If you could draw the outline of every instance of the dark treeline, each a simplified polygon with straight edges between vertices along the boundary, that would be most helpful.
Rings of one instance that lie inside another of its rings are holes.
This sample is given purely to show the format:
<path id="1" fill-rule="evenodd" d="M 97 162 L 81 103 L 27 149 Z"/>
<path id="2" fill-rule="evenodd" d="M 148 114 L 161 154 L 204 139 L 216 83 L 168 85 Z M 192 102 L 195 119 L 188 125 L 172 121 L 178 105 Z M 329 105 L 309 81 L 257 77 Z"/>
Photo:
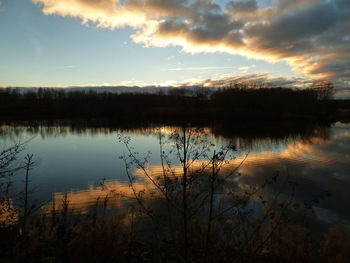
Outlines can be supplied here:
<path id="1" fill-rule="evenodd" d="M 194 92 L 180 88 L 175 88 L 166 94 L 160 92 L 156 94 L 139 94 L 125 93 L 121 94 L 107 93 L 100 93 L 93 91 L 67 91 L 56 89 L 40 89 L 36 91 L 20 92 L 14 89 L 0 89 L 0 120 L 67 119 L 111 119 L 124 122 L 137 122 L 142 121 L 167 123 L 180 121 L 204 123 L 237 120 L 269 120 L 274 121 L 285 120 L 334 120 L 335 116 L 336 102 L 332 100 L 333 86 L 328 85 L 303 89 L 292 89 L 273 87 L 267 87 L 249 84 L 235 84 L 230 87 L 213 90 L 199 89 Z M 349 105 L 345 101 L 343 105 Z"/>

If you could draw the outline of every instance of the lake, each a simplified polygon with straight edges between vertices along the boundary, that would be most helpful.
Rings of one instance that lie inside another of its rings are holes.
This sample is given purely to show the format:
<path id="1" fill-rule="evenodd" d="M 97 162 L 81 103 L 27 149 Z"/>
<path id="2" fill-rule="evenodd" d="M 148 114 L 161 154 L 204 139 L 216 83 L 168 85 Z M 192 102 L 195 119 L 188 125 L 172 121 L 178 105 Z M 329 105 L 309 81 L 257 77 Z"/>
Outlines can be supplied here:
<path id="1" fill-rule="evenodd" d="M 130 145 L 139 153 L 138 158 L 143 159 L 149 151 L 151 154 L 146 165 L 147 170 L 154 175 L 162 173 L 160 154 L 159 134 L 163 134 L 164 149 L 169 150 L 173 146 L 169 136 L 177 132 L 181 132 L 181 128 L 174 126 L 151 126 L 140 128 L 101 128 L 77 127 L 71 124 L 59 125 L 30 125 L 17 123 L 16 125 L 1 125 L 0 130 L 0 145 L 4 149 L 16 142 L 25 142 L 25 149 L 18 158 L 21 163 L 26 153 L 33 153 L 36 163 L 30 173 L 30 202 L 44 204 L 54 201 L 58 204 L 66 194 L 72 208 L 78 211 L 84 211 L 106 193 L 111 192 L 126 196 L 132 196 L 124 160 L 119 157 L 128 154 L 126 145 L 117 138 L 128 136 Z M 247 136 L 228 131 L 224 132 L 216 127 L 203 128 L 200 132 L 205 134 L 205 143 L 211 142 L 213 150 L 232 143 L 236 149 L 231 153 L 230 161 L 223 170 L 234 171 L 239 175 L 232 179 L 232 187 L 242 191 L 256 187 L 272 176 L 277 174 L 281 177 L 279 186 L 266 188 L 264 195 L 271 199 L 272 192 L 285 183 L 291 181 L 298 185 L 295 195 L 295 199 L 313 202 L 316 216 L 319 221 L 326 223 L 348 225 L 350 218 L 349 200 L 350 196 L 350 124 L 338 122 L 326 127 L 318 126 L 307 132 L 293 132 L 275 136 L 254 134 L 254 130 L 250 130 Z M 137 187 L 151 187 L 142 170 L 132 166 L 131 172 L 136 179 Z M 11 178 L 18 192 L 23 189 L 25 172 L 21 171 Z M 176 173 L 181 173 L 181 164 L 176 156 L 168 156 Z M 283 186 L 281 196 L 288 186 Z"/>

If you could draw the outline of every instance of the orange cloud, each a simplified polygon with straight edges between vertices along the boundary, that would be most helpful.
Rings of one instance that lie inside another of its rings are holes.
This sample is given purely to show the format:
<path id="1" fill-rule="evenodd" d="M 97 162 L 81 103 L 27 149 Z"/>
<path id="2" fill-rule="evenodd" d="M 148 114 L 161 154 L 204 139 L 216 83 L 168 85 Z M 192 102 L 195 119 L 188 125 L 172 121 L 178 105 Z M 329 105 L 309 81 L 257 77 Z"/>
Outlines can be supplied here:
<path id="1" fill-rule="evenodd" d="M 84 23 L 93 22 L 99 27 L 113 28 L 128 26 L 135 28 L 136 32 L 131 36 L 134 42 L 150 46 L 164 47 L 169 46 L 181 46 L 185 52 L 195 53 L 202 52 L 223 52 L 245 56 L 251 58 L 263 59 L 271 62 L 286 61 L 297 71 L 316 79 L 329 79 L 342 80 L 349 84 L 350 78 L 349 65 L 350 57 L 348 29 L 350 25 L 350 5 L 348 0 L 323 1 L 313 0 L 298 0 L 294 1 L 276 0 L 274 6 L 261 7 L 256 0 L 238 0 L 230 1 L 224 8 L 210 0 L 124 0 L 31 0 L 35 3 L 43 5 L 43 12 L 48 15 L 56 14 L 64 16 L 78 17 L 82 19 Z"/>

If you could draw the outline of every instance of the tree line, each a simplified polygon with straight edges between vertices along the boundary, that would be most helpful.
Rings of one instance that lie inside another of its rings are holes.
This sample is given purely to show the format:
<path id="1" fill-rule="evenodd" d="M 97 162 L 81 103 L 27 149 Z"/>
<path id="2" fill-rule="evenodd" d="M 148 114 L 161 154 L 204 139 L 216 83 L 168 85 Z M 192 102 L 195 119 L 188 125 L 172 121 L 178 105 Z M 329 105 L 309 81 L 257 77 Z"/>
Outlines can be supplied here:
<path id="1" fill-rule="evenodd" d="M 182 121 L 201 122 L 229 121 L 233 119 L 275 120 L 288 119 L 317 119 L 332 116 L 334 103 L 332 99 L 334 88 L 330 83 L 315 85 L 309 88 L 299 89 L 273 87 L 255 83 L 236 83 L 229 87 L 213 89 L 205 88 L 197 89 L 175 88 L 168 91 L 150 94 L 126 93 L 119 94 L 115 93 L 91 91 L 65 91 L 64 89 L 40 88 L 35 91 L 21 92 L 15 89 L 0 89 L 0 120 L 13 119 L 89 119 L 110 118 L 121 121 L 134 122 L 145 120 L 152 122 Z"/>

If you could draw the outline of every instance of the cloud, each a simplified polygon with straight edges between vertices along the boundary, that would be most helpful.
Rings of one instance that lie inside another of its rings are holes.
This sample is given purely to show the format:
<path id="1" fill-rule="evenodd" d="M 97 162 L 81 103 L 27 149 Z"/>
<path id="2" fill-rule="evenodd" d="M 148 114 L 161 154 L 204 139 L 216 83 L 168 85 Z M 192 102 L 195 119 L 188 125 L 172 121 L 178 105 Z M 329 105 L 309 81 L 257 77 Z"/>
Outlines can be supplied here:
<path id="1" fill-rule="evenodd" d="M 314 79 L 325 79 L 336 80 L 340 86 L 347 86 L 350 82 L 350 1 L 346 0 L 274 0 L 270 6 L 261 6 L 257 0 L 232 0 L 223 7 L 211 0 L 82 0 L 31 0 L 37 4 L 41 4 L 43 12 L 48 15 L 54 14 L 63 16 L 78 17 L 82 19 L 83 23 L 95 23 L 98 27 L 113 28 L 129 26 L 135 28 L 135 33 L 131 36 L 134 42 L 149 46 L 163 47 L 170 46 L 181 46 L 184 52 L 196 53 L 201 52 L 223 52 L 245 56 L 251 58 L 263 59 L 272 62 L 285 61 L 292 66 L 294 70 Z"/>
<path id="2" fill-rule="evenodd" d="M 218 73 L 210 79 L 208 79 L 201 77 L 186 79 L 182 81 L 170 80 L 159 82 L 151 82 L 142 80 L 132 79 L 111 83 L 98 83 L 86 85 L 79 85 L 73 86 L 59 85 L 50 88 L 75 88 L 100 89 L 101 87 L 109 88 L 121 87 L 123 91 L 138 88 L 152 88 L 156 87 L 160 88 L 165 87 L 165 88 L 174 87 L 185 87 L 189 88 L 196 87 L 211 87 L 215 88 L 220 87 L 228 87 L 233 84 L 238 83 L 260 83 L 268 87 L 284 87 L 288 88 L 303 87 L 308 87 L 312 85 L 313 81 L 312 79 L 293 77 L 288 78 L 279 76 L 274 76 L 269 73 L 264 72 L 247 74 L 241 69 L 241 74 L 237 75 L 227 74 L 222 74 Z M 228 69 L 236 69 L 236 67 L 222 67 L 209 66 L 205 67 L 183 67 L 163 69 L 162 71 L 180 71 L 178 72 L 187 71 L 210 71 L 208 70 L 218 71 Z M 350 97 L 350 91 L 345 88 L 342 90 L 338 90 L 335 97 L 339 98 Z M 72 69 L 77 66 L 72 65 L 63 66 L 64 69 Z M 253 65 L 249 67 L 240 67 L 250 69 L 255 67 Z M 12 88 L 7 86 L 0 86 L 0 88 Z M 38 88 L 36 87 L 23 87 L 23 89 L 32 88 Z"/>
<path id="3" fill-rule="evenodd" d="M 257 66 L 254 64 L 250 66 L 243 66 L 239 67 L 239 69 L 242 73 L 246 73 L 251 69 L 255 68 Z"/>
<path id="4" fill-rule="evenodd" d="M 201 67 L 181 67 L 165 69 L 161 70 L 163 71 L 189 71 L 206 70 L 219 70 L 232 69 L 236 69 L 236 67 L 227 67 L 209 66 L 203 66 Z"/>
<path id="5" fill-rule="evenodd" d="M 258 5 L 256 0 L 248 0 L 244 1 L 230 1 L 227 5 L 227 9 L 231 10 L 231 12 L 238 13 L 247 13 L 256 12 L 258 9 Z"/>
<path id="6" fill-rule="evenodd" d="M 193 85 L 209 87 L 227 87 L 232 84 L 239 83 L 261 83 L 265 85 L 265 86 L 276 87 L 294 88 L 297 87 L 306 87 L 310 86 L 313 82 L 311 79 L 294 77 L 286 78 L 287 77 L 274 76 L 269 73 L 263 72 L 258 73 L 246 74 L 236 75 L 224 74 L 220 75 L 215 78 L 204 80 L 198 80 L 194 82 L 190 83 L 185 83 L 182 85 Z M 254 66 L 248 67 L 253 69 Z"/>

